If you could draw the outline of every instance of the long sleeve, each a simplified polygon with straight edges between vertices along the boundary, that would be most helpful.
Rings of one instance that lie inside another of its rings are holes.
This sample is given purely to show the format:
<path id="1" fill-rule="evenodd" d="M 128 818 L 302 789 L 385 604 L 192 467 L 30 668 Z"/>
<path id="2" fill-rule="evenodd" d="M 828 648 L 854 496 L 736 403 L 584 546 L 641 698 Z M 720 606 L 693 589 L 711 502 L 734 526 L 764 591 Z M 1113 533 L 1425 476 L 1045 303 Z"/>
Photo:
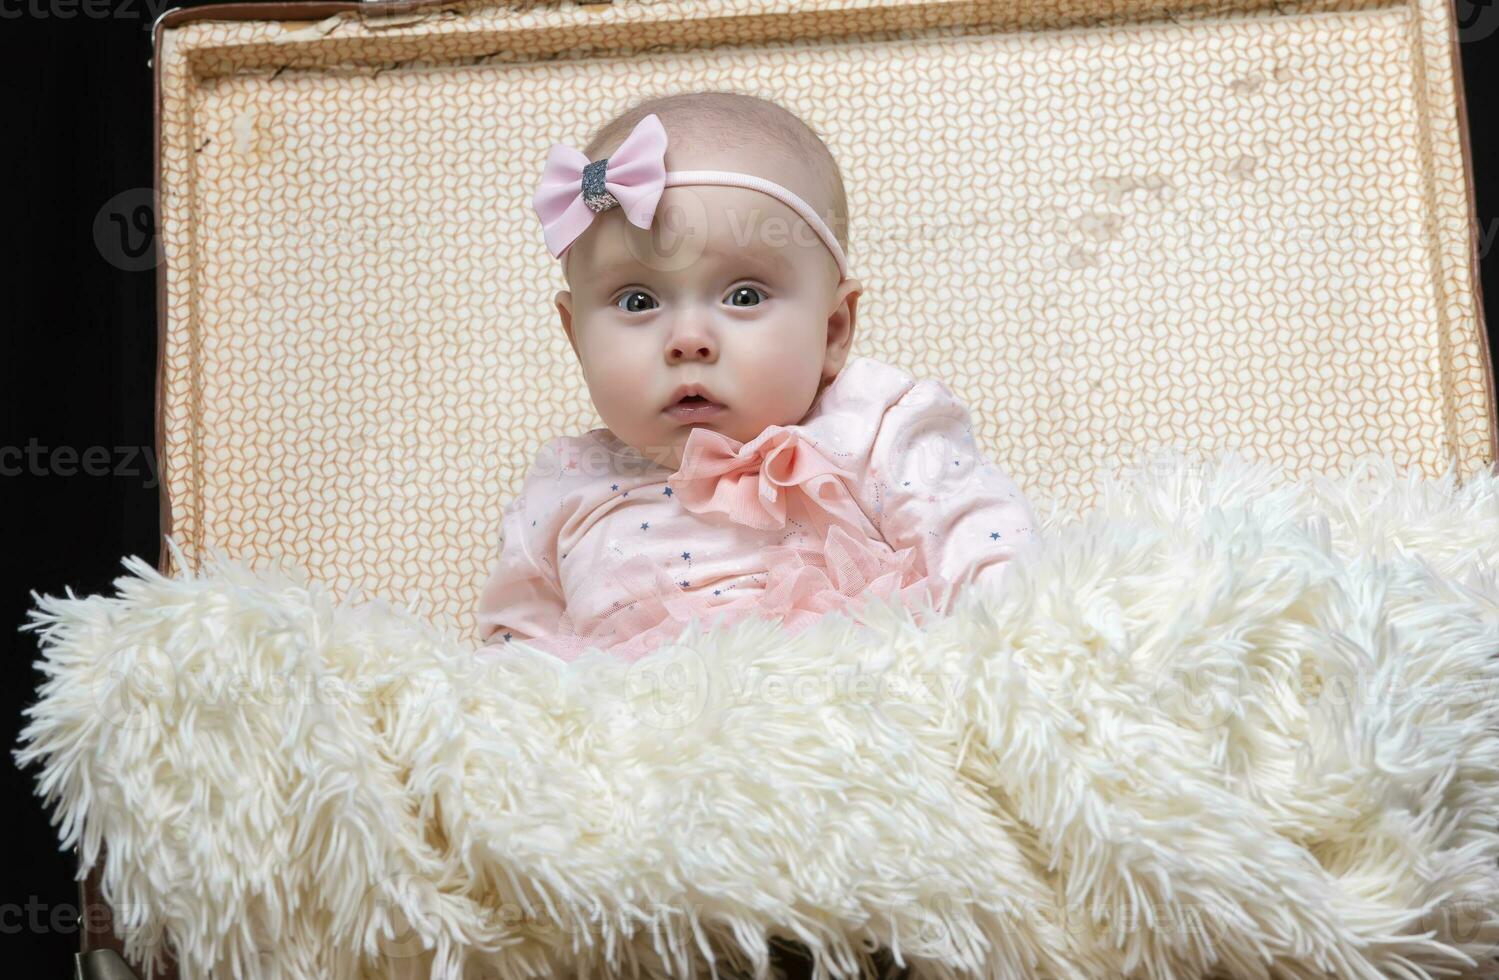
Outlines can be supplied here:
<path id="1" fill-rule="evenodd" d="M 507 504 L 503 511 L 499 555 L 481 591 L 477 609 L 478 628 L 484 643 L 512 641 L 530 639 L 554 632 L 566 607 L 565 595 L 555 570 L 554 548 L 543 546 L 543 537 L 554 532 L 555 523 L 543 508 L 545 492 L 532 471 L 519 495 Z M 536 559 L 545 554 L 552 567 Z"/>
<path id="2" fill-rule="evenodd" d="M 1021 550 L 1039 543 L 1034 509 L 1011 477 L 985 456 L 973 437 L 970 412 L 942 382 L 926 379 L 909 385 L 885 410 L 875 432 L 861 486 L 861 502 L 888 543 L 898 550 L 914 545 L 928 571 L 952 590 L 973 583 L 992 591 L 1000 585 L 1011 561 Z"/>

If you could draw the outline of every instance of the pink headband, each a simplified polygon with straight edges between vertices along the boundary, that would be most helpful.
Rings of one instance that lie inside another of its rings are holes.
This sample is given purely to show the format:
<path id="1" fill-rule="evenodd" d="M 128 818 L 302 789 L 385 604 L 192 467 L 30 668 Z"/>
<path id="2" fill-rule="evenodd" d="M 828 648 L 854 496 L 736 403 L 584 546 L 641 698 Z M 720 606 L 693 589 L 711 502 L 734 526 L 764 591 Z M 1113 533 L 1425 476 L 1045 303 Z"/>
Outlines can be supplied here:
<path id="1" fill-rule="evenodd" d="M 821 216 L 796 194 L 781 185 L 747 173 L 718 170 L 665 170 L 666 133 L 656 113 L 643 117 L 611 157 L 591 162 L 578 150 L 565 144 L 553 144 L 549 151 L 541 181 L 531 203 L 543 223 L 546 245 L 553 256 L 560 258 L 591 223 L 595 214 L 620 205 L 628 221 L 640 228 L 649 228 L 664 187 L 685 184 L 716 184 L 745 187 L 771 195 L 795 210 L 816 232 L 836 260 L 841 280 L 848 278 L 848 266 L 842 249 Z"/>

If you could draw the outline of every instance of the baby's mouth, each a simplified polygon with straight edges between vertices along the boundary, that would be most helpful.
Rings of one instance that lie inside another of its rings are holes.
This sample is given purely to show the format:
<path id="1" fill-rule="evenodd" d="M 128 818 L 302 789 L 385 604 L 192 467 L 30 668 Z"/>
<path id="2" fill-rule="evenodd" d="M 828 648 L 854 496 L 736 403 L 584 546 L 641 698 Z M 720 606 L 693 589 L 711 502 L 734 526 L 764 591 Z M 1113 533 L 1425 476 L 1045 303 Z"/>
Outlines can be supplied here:
<path id="1" fill-rule="evenodd" d="M 683 420 L 702 419 L 715 415 L 724 410 L 726 406 L 712 401 L 701 395 L 685 396 L 667 408 L 667 413 L 675 417 Z"/>

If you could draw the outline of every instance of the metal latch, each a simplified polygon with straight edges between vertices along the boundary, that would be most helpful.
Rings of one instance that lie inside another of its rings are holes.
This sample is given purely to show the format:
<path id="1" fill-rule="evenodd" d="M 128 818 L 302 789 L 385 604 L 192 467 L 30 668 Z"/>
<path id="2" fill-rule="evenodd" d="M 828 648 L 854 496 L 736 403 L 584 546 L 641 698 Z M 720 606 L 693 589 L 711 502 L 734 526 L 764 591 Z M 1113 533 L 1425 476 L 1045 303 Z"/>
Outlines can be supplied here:
<path id="1" fill-rule="evenodd" d="M 141 980 L 119 953 L 113 949 L 103 948 L 75 954 L 75 980 Z"/>

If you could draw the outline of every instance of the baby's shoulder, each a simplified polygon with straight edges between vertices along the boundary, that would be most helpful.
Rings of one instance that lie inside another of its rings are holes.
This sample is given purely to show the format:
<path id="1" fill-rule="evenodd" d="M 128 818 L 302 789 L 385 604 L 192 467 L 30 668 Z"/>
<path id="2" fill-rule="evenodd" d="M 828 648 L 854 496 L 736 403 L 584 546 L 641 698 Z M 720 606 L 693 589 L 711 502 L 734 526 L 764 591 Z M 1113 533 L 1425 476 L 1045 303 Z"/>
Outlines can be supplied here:
<path id="1" fill-rule="evenodd" d="M 809 433 L 822 442 L 856 454 L 872 451 L 877 441 L 888 440 L 892 428 L 906 429 L 923 417 L 931 415 L 964 415 L 965 409 L 945 384 L 937 379 L 920 379 L 896 365 L 870 357 L 858 357 L 850 360 L 823 392 L 814 411 L 803 424 Z"/>
<path id="2" fill-rule="evenodd" d="M 839 412 L 867 413 L 872 410 L 884 410 L 899 404 L 903 407 L 951 402 L 958 400 L 946 384 L 936 378 L 920 378 L 894 364 L 871 357 L 864 356 L 851 359 L 818 400 L 816 414 Z"/>
<path id="3" fill-rule="evenodd" d="M 916 378 L 909 372 L 894 364 L 868 356 L 857 356 L 850 359 L 824 391 L 824 401 L 837 405 L 890 399 L 891 395 L 897 397 L 916 383 Z"/>

